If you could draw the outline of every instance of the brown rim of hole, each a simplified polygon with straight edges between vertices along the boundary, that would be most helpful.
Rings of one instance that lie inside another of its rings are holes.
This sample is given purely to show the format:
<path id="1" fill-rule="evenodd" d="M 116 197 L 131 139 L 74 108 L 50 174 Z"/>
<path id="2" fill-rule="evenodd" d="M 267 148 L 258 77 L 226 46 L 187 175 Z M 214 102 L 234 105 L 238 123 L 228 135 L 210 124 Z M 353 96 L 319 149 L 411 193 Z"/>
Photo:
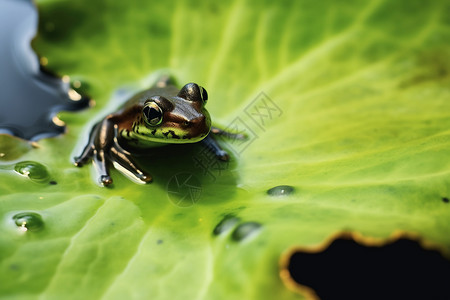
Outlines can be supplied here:
<path id="1" fill-rule="evenodd" d="M 420 246 L 426 250 L 436 250 L 442 254 L 445 258 L 450 258 L 450 253 L 445 252 L 440 246 L 424 239 L 419 234 L 405 231 L 396 231 L 386 238 L 380 238 L 365 236 L 358 232 L 341 231 L 331 235 L 318 245 L 308 246 L 293 246 L 282 253 L 279 262 L 280 277 L 284 285 L 290 290 L 303 295 L 306 299 L 313 300 L 320 300 L 314 289 L 313 289 L 308 286 L 297 283 L 292 277 L 289 271 L 289 263 L 292 256 L 295 252 L 314 253 L 318 253 L 323 251 L 329 247 L 334 240 L 341 239 L 347 239 L 352 240 L 364 246 L 383 246 L 394 242 L 402 238 L 416 241 Z"/>

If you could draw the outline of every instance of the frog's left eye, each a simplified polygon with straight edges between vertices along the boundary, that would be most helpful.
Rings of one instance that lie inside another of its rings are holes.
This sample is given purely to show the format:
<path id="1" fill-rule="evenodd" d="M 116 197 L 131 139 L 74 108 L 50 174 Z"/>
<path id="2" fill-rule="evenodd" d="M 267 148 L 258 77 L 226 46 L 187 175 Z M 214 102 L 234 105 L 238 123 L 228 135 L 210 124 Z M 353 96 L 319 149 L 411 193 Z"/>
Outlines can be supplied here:
<path id="1" fill-rule="evenodd" d="M 208 95 L 206 89 L 202 88 L 204 87 L 199 86 L 200 92 L 201 97 L 204 103 L 206 103 L 208 99 Z"/>
<path id="2" fill-rule="evenodd" d="M 158 104 L 152 101 L 146 103 L 143 109 L 143 113 L 145 121 L 148 125 L 152 126 L 156 126 L 160 124 L 161 124 L 163 117 L 163 113 L 161 109 L 158 105 Z"/>

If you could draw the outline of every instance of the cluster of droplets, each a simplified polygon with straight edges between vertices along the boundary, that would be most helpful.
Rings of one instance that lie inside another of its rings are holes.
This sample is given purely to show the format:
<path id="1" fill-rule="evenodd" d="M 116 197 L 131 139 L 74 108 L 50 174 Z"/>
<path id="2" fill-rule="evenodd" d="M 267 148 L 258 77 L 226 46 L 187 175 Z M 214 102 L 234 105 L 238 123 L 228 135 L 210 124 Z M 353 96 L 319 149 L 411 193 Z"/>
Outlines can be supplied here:
<path id="1" fill-rule="evenodd" d="M 13 169 L 16 173 L 28 178 L 32 181 L 37 183 L 56 184 L 56 182 L 52 180 L 50 174 L 45 166 L 37 162 L 31 161 L 22 161 L 13 165 L 9 165 L 6 169 Z M 13 222 L 17 227 L 19 231 L 24 232 L 34 232 L 42 230 L 44 226 L 44 222 L 42 217 L 39 213 L 28 211 L 15 214 L 12 218 Z"/>
<path id="2" fill-rule="evenodd" d="M 262 225 L 256 222 L 244 222 L 238 225 L 236 225 L 240 222 L 240 218 L 233 215 L 226 215 L 216 226 L 213 231 L 213 235 L 218 236 L 226 232 L 233 230 L 231 234 L 231 239 L 235 241 L 241 241 L 253 235 L 258 232 Z"/>
<path id="3" fill-rule="evenodd" d="M 260 230 L 262 226 L 260 223 L 253 221 L 244 222 L 240 223 L 242 219 L 232 214 L 228 214 L 217 224 L 213 230 L 213 235 L 218 236 L 232 230 L 231 239 L 235 241 L 241 241 L 255 234 Z M 276 197 L 285 196 L 291 195 L 295 191 L 294 187 L 287 185 L 279 185 L 281 186 L 276 186 L 268 190 L 267 193 L 270 196 Z"/>

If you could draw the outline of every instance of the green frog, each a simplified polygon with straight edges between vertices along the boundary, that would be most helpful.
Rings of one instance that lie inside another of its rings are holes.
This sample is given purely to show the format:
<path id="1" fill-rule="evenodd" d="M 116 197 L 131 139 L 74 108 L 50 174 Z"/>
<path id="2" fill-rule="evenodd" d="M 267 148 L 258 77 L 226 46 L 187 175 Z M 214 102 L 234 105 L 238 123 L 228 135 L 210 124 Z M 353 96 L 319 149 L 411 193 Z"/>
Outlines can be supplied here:
<path id="1" fill-rule="evenodd" d="M 147 183 L 152 182 L 152 177 L 136 163 L 133 157 L 138 153 L 149 153 L 153 147 L 171 144 L 180 144 L 201 142 L 214 153 L 218 160 L 229 161 L 229 154 L 222 149 L 213 136 L 220 135 L 236 139 L 246 139 L 243 134 L 231 133 L 211 126 L 211 119 L 209 113 L 205 107 L 208 99 L 207 90 L 195 83 L 189 83 L 178 89 L 171 78 L 166 77 L 159 80 L 152 88 L 138 93 L 129 99 L 118 111 L 108 115 L 101 121 L 94 125 L 91 131 L 88 142 L 80 156 L 75 157 L 75 165 L 81 167 L 91 159 L 99 176 L 99 183 L 105 186 L 112 185 L 113 181 L 109 173 L 109 166 L 114 163 L 118 170 L 129 175 L 138 182 Z"/>

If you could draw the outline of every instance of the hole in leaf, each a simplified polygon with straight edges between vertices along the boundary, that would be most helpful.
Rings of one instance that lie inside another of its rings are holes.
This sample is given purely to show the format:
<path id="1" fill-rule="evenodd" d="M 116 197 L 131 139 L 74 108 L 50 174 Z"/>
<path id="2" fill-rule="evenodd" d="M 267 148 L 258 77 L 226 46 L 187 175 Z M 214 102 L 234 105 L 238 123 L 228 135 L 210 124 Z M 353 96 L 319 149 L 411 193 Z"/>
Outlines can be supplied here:
<path id="1" fill-rule="evenodd" d="M 437 250 L 426 250 L 417 241 L 406 238 L 400 238 L 382 246 L 373 245 L 373 241 L 368 241 L 367 245 L 360 244 L 352 238 L 344 236 L 335 239 L 324 249 L 299 249 L 292 251 L 282 258 L 281 275 L 286 285 L 300 292 L 311 299 L 450 299 L 450 290 L 448 286 L 450 279 L 450 261 L 445 259 Z"/>

